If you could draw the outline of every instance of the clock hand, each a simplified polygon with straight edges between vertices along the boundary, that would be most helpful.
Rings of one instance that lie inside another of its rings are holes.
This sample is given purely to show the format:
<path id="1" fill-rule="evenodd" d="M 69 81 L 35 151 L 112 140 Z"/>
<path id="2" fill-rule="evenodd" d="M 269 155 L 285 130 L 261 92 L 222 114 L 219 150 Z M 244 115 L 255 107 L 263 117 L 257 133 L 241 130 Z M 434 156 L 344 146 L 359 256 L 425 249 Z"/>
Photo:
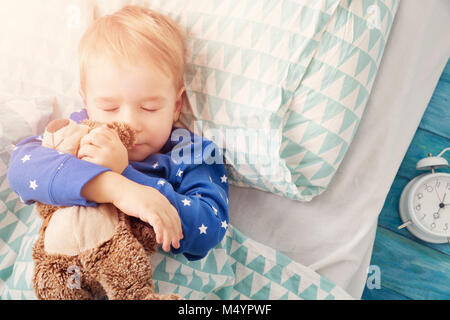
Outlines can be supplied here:
<path id="1" fill-rule="evenodd" d="M 436 182 L 435 188 L 434 189 L 440 203 L 444 202 L 442 201 L 441 201 L 437 191 L 436 185 L 438 184 Z"/>
<path id="2" fill-rule="evenodd" d="M 434 212 L 433 215 L 434 219 L 438 219 L 439 217 L 439 213 L 442 208 L 442 206 L 440 205 L 438 210 L 435 214 Z"/>
<path id="3" fill-rule="evenodd" d="M 446 192 L 443 197 L 442 202 L 439 204 L 440 208 L 444 208 L 446 205 L 450 205 L 449 204 L 445 204 L 444 201 L 446 196 Z"/>

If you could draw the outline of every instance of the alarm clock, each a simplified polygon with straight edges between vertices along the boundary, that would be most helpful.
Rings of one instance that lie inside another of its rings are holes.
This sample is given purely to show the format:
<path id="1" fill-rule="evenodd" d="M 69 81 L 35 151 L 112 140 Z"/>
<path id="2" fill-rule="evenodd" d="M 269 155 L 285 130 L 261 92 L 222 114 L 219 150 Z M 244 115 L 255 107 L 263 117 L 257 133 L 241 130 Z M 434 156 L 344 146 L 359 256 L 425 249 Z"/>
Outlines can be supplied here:
<path id="1" fill-rule="evenodd" d="M 431 172 L 425 173 L 416 177 L 409 182 L 402 191 L 399 203 L 399 212 L 403 224 L 397 228 L 400 229 L 406 227 L 410 233 L 422 240 L 432 243 L 450 243 L 450 174 L 443 172 L 435 172 L 435 169 L 449 167 L 448 161 L 440 156 L 450 148 L 446 148 L 437 156 L 433 156 L 429 153 L 427 158 L 421 159 L 416 166 L 416 170 L 431 170 Z"/>

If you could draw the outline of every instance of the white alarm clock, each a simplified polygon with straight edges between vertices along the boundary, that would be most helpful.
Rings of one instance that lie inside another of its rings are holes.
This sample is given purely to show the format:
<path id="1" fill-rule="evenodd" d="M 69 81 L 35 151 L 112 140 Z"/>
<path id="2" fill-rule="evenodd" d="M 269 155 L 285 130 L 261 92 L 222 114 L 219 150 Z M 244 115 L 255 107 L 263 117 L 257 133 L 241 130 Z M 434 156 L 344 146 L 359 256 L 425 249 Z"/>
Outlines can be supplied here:
<path id="1" fill-rule="evenodd" d="M 418 238 L 431 243 L 450 243 L 450 174 L 442 172 L 435 172 L 435 169 L 441 168 L 449 166 L 448 161 L 440 156 L 450 148 L 446 148 L 437 156 L 432 156 L 430 153 L 427 158 L 421 159 L 416 166 L 416 170 L 430 170 L 432 171 L 418 176 L 409 182 L 403 190 L 399 202 L 399 212 L 403 224 L 398 227 L 398 229 L 406 227 L 412 234 Z"/>

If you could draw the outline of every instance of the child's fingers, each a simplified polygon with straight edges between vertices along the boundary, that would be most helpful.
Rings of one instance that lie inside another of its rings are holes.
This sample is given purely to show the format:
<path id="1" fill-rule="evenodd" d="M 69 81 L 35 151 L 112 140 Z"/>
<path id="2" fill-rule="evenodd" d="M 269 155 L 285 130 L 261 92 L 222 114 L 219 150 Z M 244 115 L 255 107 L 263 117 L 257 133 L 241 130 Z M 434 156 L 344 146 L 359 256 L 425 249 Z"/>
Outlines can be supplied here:
<path id="1" fill-rule="evenodd" d="M 179 232 L 176 225 L 175 221 L 167 221 L 167 225 L 165 229 L 164 236 L 164 243 L 163 248 L 166 252 L 170 251 L 170 247 L 171 245 L 175 248 L 179 248 L 180 244 L 179 243 Z"/>
<path id="2" fill-rule="evenodd" d="M 179 245 L 178 232 L 174 225 L 173 226 L 173 222 L 169 220 L 167 216 L 165 216 L 163 222 L 164 225 L 161 232 L 163 235 L 162 244 L 162 248 L 165 252 L 169 252 L 170 251 L 171 243 L 174 247 L 175 248 L 179 248 Z"/>
<path id="3" fill-rule="evenodd" d="M 156 241 L 158 244 L 162 244 L 162 249 L 167 252 L 170 250 L 171 236 L 170 238 L 169 231 L 169 221 L 167 221 L 167 217 L 163 215 L 155 215 L 150 217 L 148 222 L 153 228 L 155 232 L 156 237 Z"/>
<path id="4" fill-rule="evenodd" d="M 80 159 L 94 164 L 100 165 L 102 164 L 98 163 L 97 159 L 92 157 L 86 156 L 83 157 L 78 159 Z"/>
<path id="5" fill-rule="evenodd" d="M 109 127 L 107 126 L 109 125 L 105 125 L 99 128 L 103 129 L 102 130 L 101 132 L 105 134 L 108 138 L 112 140 L 116 139 L 120 139 L 118 133 L 113 129 Z"/>
<path id="6" fill-rule="evenodd" d="M 172 205 L 170 205 L 170 207 L 166 210 L 166 214 L 165 215 L 170 221 L 171 226 L 173 229 L 178 239 L 182 239 L 183 235 L 182 230 L 181 220 L 178 213 L 177 209 Z"/>
<path id="7" fill-rule="evenodd" d="M 79 149 L 78 152 L 77 157 L 80 159 L 82 159 L 86 157 L 94 158 L 97 153 L 98 155 L 99 149 L 97 146 L 90 144 L 82 144 Z"/>
<path id="8" fill-rule="evenodd" d="M 183 231 L 182 227 L 181 220 L 179 217 L 177 210 L 174 208 L 176 214 L 178 218 L 177 221 L 177 225 L 178 237 L 179 239 L 183 239 L 184 235 L 183 237 Z"/>
<path id="9" fill-rule="evenodd" d="M 162 244 L 162 249 L 167 252 L 170 252 L 171 243 L 175 248 L 179 248 L 180 244 L 179 243 L 180 235 L 182 235 L 180 219 L 179 218 L 178 213 L 174 207 L 167 210 L 163 210 L 154 212 L 153 213 L 151 209 L 150 212 L 146 213 L 142 216 L 143 220 L 151 225 L 154 229 L 156 237 L 156 241 L 158 244 Z"/>
<path id="10" fill-rule="evenodd" d="M 151 226 L 153 227 L 155 233 L 156 241 L 159 244 L 163 243 L 162 242 L 163 235 L 162 234 L 161 229 L 158 224 L 157 226 L 156 224 Z"/>
<path id="11" fill-rule="evenodd" d="M 165 252 L 169 252 L 170 250 L 171 239 L 170 238 L 170 234 L 168 230 L 164 231 L 164 238 L 163 245 L 162 247 Z"/>
<path id="12" fill-rule="evenodd" d="M 95 132 L 93 134 L 101 136 L 106 140 L 102 143 L 116 141 L 118 140 L 119 142 L 120 140 L 118 133 L 113 129 L 109 127 L 106 124 L 102 126 L 94 129 L 89 133 Z"/>
<path id="13" fill-rule="evenodd" d="M 175 215 L 173 211 L 170 208 L 168 213 L 167 210 L 164 213 L 164 218 L 166 219 L 167 223 L 167 227 L 171 229 L 172 230 L 174 234 L 178 236 L 180 233 L 178 220 L 179 220 L 177 212 Z"/>
<path id="14" fill-rule="evenodd" d="M 95 128 L 97 129 L 93 129 L 90 133 L 86 135 L 80 140 L 80 144 L 91 144 L 97 146 L 102 146 L 110 142 L 111 140 L 107 133 L 105 129 L 101 130 L 98 130 L 102 128 Z"/>
<path id="15" fill-rule="evenodd" d="M 176 249 L 180 247 L 179 239 L 174 235 L 178 234 L 172 230 L 168 228 L 161 228 L 157 225 L 153 226 L 156 236 L 156 241 L 157 243 L 162 245 L 162 249 L 166 252 L 170 251 L 171 244 Z"/>
<path id="16" fill-rule="evenodd" d="M 155 233 L 156 241 L 159 244 L 161 244 L 163 240 L 163 233 L 162 231 L 163 229 L 161 225 L 162 220 L 157 217 L 149 216 L 147 217 L 149 218 L 143 219 L 142 218 L 140 219 L 149 224 L 153 227 Z"/>
<path id="17" fill-rule="evenodd" d="M 178 239 L 173 239 L 171 243 L 172 243 L 172 246 L 176 249 L 178 249 L 180 247 L 180 243 Z"/>

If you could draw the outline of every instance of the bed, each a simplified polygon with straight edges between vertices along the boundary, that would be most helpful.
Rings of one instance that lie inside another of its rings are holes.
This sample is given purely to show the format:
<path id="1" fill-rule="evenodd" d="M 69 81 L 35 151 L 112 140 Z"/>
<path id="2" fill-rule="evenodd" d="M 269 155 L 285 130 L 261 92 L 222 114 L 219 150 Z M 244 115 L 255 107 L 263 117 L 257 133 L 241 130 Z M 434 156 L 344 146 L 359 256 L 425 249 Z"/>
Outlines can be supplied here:
<path id="1" fill-rule="evenodd" d="M 263 299 L 336 299 L 360 298 L 365 285 L 376 229 L 378 216 L 395 175 L 450 53 L 450 47 L 443 30 L 448 30 L 450 6 L 445 0 L 436 0 L 428 2 L 405 1 L 401 3 L 364 113 L 355 136 L 327 189 L 309 202 L 301 202 L 255 188 L 241 187 L 230 185 L 229 199 L 231 228 L 218 249 L 201 263 L 189 263 L 181 257 L 173 258 L 161 252 L 153 257 L 157 289 L 179 293 L 188 298 Z M 3 240 L 0 244 L 0 270 L 11 277 L 3 277 L 0 285 L 2 298 L 33 299 L 29 284 L 31 272 L 30 254 L 33 241 L 40 224 L 32 218 L 32 212 L 16 200 L 5 184 L 7 180 L 1 179 L 4 209 L 21 213 L 19 224 L 8 212 L 0 222 L 0 234 Z M 76 90 L 72 83 L 57 83 L 39 89 L 44 98 L 21 96 L 17 103 L 31 103 L 42 108 L 41 122 L 31 124 L 29 134 L 39 132 L 50 118 L 63 115 L 79 102 L 69 98 Z M 15 93 L 6 85 L 7 75 L 3 73 L 3 86 L 0 86 L 3 102 L 13 95 L 31 92 L 26 81 Z M 52 66 L 70 68 L 67 57 L 58 57 Z M 8 251 L 6 245 L 21 240 L 15 253 Z M 79 21 L 69 21 L 73 32 L 80 32 Z M 67 6 L 68 14 L 76 16 L 80 7 Z M 46 75 L 44 69 L 34 75 L 36 79 L 45 81 Z M 7 167 L 7 154 L 1 153 L 3 170 Z M 27 69 L 19 63 L 16 77 L 23 76 L 20 69 Z M 51 95 L 56 91 L 60 93 L 55 101 Z M 23 113 L 22 117 L 31 119 L 33 115 Z M 27 17 L 32 19 L 34 14 L 30 11 Z M 53 110 L 57 104 L 63 109 Z M 15 228 L 7 228 L 15 222 Z M 1 67 L 6 68 L 6 59 Z M 247 272 L 252 265 L 252 273 Z"/>
<path id="2" fill-rule="evenodd" d="M 365 286 L 376 230 L 378 217 L 395 176 L 450 54 L 450 42 L 442 31 L 450 28 L 450 3 L 446 1 L 433 1 L 425 3 L 418 1 L 402 1 L 400 5 L 366 111 L 349 151 L 330 186 L 326 192 L 308 203 L 297 203 L 263 192 L 231 186 L 230 195 L 231 221 L 245 233 L 256 240 L 273 247 L 339 284 L 356 298 L 360 298 Z M 272 226 L 269 232 L 266 226 Z"/>

